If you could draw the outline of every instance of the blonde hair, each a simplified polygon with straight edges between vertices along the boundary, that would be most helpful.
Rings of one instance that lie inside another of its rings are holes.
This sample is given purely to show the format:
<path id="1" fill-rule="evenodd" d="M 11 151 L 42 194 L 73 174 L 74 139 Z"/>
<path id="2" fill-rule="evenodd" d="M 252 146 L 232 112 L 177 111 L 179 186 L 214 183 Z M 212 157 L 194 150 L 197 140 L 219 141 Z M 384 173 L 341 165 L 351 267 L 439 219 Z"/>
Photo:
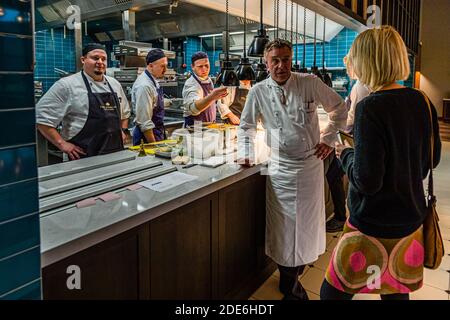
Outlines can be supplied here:
<path id="1" fill-rule="evenodd" d="M 403 80 L 407 79 L 410 73 L 410 69 L 407 50 L 402 38 L 396 30 L 390 26 L 382 26 L 381 28 L 370 29 L 363 32 L 357 36 L 350 50 L 347 63 L 351 66 L 357 78 L 364 84 L 374 91 L 381 89 L 384 86 L 392 83 L 398 80 Z"/>
<path id="2" fill-rule="evenodd" d="M 348 53 L 345 57 L 344 55 L 343 61 L 344 65 L 345 65 L 347 70 L 346 71 L 350 79 L 354 80 L 357 79 L 356 75 L 354 74 L 353 69 L 350 63 L 349 64 Z"/>

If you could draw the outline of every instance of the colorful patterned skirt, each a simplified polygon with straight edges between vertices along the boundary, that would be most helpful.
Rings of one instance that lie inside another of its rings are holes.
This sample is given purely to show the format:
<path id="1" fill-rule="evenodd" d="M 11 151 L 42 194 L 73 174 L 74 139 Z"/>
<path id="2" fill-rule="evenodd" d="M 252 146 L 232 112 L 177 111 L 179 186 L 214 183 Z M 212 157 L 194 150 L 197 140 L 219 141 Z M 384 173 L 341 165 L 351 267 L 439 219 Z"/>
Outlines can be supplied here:
<path id="1" fill-rule="evenodd" d="M 423 283 L 423 270 L 424 252 L 422 227 L 406 237 L 394 239 L 375 238 L 362 233 L 353 226 L 347 220 L 341 237 L 333 252 L 325 277 L 328 283 L 337 289 L 351 294 L 364 293 L 383 294 L 408 293 L 419 289 Z"/>

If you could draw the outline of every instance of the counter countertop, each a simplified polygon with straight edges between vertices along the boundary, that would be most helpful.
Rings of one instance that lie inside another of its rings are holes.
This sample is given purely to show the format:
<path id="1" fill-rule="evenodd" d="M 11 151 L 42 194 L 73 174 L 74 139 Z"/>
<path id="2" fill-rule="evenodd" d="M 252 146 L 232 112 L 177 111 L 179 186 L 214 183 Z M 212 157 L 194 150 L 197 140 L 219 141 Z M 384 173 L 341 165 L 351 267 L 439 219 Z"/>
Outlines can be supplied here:
<path id="1" fill-rule="evenodd" d="M 122 198 L 106 202 L 96 199 L 96 205 L 89 207 L 78 209 L 75 205 L 58 209 L 42 214 L 40 218 L 42 267 L 46 266 L 128 230 L 140 225 L 225 187 L 259 172 L 260 166 L 244 168 L 236 164 L 225 164 L 215 168 L 211 168 L 198 165 L 184 170 L 180 166 L 176 166 L 179 172 L 195 175 L 198 179 L 181 185 L 164 192 L 158 192 L 145 188 L 131 191 L 121 188 L 117 192 Z M 171 160 L 161 160 L 166 164 L 170 164 Z M 130 151 L 120 151 L 129 153 Z"/>

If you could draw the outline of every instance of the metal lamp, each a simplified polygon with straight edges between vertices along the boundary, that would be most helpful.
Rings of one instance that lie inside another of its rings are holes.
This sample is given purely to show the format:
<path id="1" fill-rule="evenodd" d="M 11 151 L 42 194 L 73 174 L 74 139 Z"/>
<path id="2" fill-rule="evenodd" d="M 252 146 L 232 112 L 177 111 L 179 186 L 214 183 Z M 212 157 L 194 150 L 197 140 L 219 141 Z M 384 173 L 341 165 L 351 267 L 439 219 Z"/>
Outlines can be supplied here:
<path id="1" fill-rule="evenodd" d="M 257 78 L 256 77 L 255 73 L 246 54 L 246 30 L 247 32 L 246 25 L 246 0 L 244 0 L 244 41 L 243 56 L 240 60 L 240 62 L 236 70 L 237 75 L 239 80 L 248 80 L 253 81 Z"/>
<path id="2" fill-rule="evenodd" d="M 259 82 L 264 80 L 268 78 L 269 74 L 269 73 L 266 66 L 262 61 L 262 57 L 260 60 L 260 64 L 259 62 L 256 69 L 256 82 Z"/>
<path id="3" fill-rule="evenodd" d="M 260 3 L 260 15 L 261 13 L 260 20 L 261 18 L 260 24 L 260 28 L 257 33 L 248 49 L 248 56 L 255 57 L 263 57 L 264 53 L 264 49 L 266 45 L 269 41 L 266 31 L 264 28 L 263 21 L 263 0 L 261 0 Z"/>
<path id="4" fill-rule="evenodd" d="M 228 4 L 228 0 L 226 2 L 226 38 L 225 51 L 226 59 L 223 64 L 223 65 L 216 82 L 217 85 L 230 86 L 239 86 L 239 80 L 236 74 L 232 65 L 231 61 L 229 61 L 229 25 Z"/>

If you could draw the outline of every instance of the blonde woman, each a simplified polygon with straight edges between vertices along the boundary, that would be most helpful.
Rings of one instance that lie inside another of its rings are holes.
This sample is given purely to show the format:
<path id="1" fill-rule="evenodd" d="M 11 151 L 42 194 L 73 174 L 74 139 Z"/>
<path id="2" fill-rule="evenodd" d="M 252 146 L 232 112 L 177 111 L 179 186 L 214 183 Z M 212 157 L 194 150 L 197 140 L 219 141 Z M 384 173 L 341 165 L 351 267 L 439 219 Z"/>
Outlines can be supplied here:
<path id="1" fill-rule="evenodd" d="M 406 48 L 400 35 L 391 26 L 384 26 L 378 29 L 371 29 L 359 34 L 350 50 L 349 61 L 358 79 L 373 92 L 358 104 L 355 113 L 354 133 L 355 147 L 336 145 L 336 152 L 350 181 L 348 204 L 350 216 L 344 227 L 343 233 L 332 255 L 321 290 L 321 299 L 351 299 L 355 293 L 369 293 L 380 294 L 383 300 L 394 299 L 409 300 L 409 293 L 420 288 L 423 283 L 423 259 L 424 255 L 422 225 L 426 212 L 426 205 L 423 183 L 430 166 L 430 136 L 433 129 L 435 139 L 433 168 L 439 163 L 441 147 L 436 111 L 432 105 L 433 126 L 431 125 L 427 102 L 419 91 L 399 85 L 396 81 L 406 79 L 410 72 Z"/>

